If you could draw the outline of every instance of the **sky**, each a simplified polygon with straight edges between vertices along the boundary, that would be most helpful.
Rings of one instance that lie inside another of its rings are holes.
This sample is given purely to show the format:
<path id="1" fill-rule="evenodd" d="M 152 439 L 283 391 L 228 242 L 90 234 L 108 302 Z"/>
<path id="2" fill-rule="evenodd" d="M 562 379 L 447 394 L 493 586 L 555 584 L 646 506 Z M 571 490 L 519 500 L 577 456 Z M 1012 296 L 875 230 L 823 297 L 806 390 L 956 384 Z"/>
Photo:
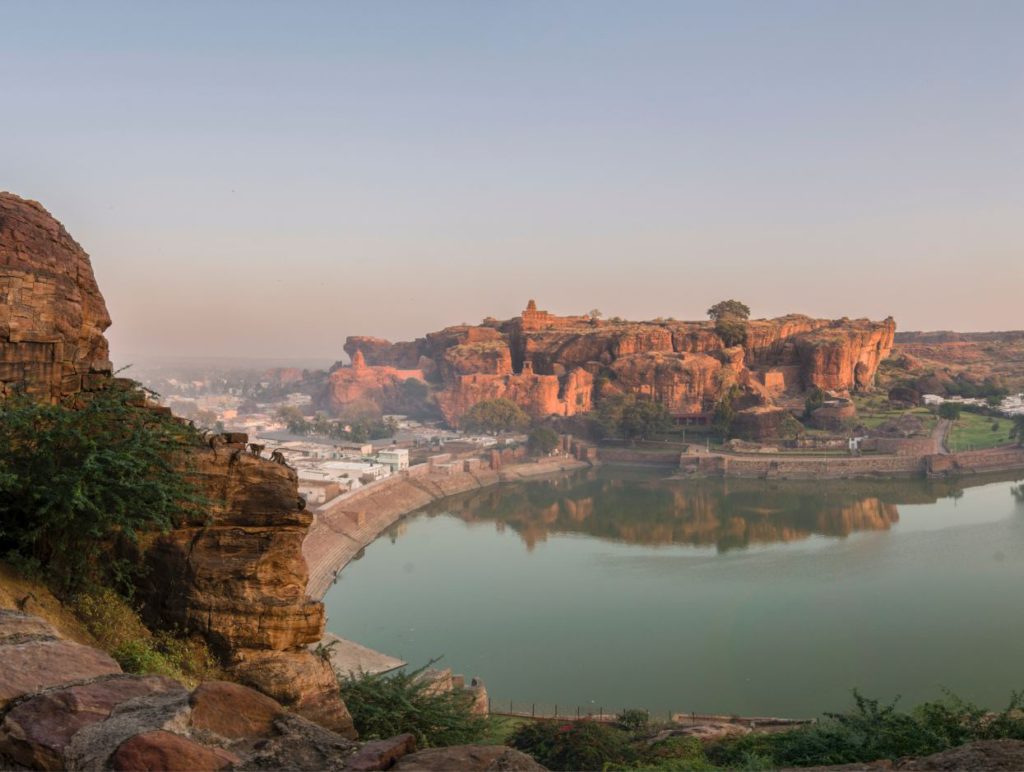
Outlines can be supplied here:
<path id="1" fill-rule="evenodd" d="M 157 356 L 305 357 L 336 360 L 347 334 L 409 339 L 445 325 L 516 316 L 530 298 L 554 313 L 577 314 L 597 307 L 607 316 L 701 318 L 710 304 L 727 297 L 744 300 L 758 317 L 800 312 L 816 316 L 895 317 L 900 329 L 1020 329 L 1024 259 L 1024 2 L 988 0 L 579 1 L 199 2 L 94 2 L 4 3 L 0 30 L 0 188 L 41 201 L 88 251 L 115 324 L 108 333 L 115 362 Z"/>

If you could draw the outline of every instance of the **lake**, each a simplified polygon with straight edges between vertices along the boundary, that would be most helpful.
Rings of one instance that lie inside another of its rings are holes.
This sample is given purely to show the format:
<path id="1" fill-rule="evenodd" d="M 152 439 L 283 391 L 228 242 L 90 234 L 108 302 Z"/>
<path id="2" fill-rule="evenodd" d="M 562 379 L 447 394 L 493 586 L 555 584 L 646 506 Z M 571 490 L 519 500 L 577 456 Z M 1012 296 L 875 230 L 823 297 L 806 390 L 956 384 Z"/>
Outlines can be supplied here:
<path id="1" fill-rule="evenodd" d="M 944 481 L 837 481 L 673 480 L 642 470 L 606 467 L 557 478 L 502 485 L 445 500 L 402 521 L 366 549 L 365 555 L 345 568 L 325 598 L 329 631 L 418 665 L 443 655 L 439 666 L 483 678 L 496 708 L 592 711 L 640 707 L 662 715 L 669 711 L 805 717 L 848 707 L 852 688 L 887 701 L 901 695 L 903 707 L 941 696 L 942 686 L 989 707 L 1002 707 L 1012 689 L 1024 689 L 1024 509 L 1009 479 L 976 479 L 967 487 Z"/>

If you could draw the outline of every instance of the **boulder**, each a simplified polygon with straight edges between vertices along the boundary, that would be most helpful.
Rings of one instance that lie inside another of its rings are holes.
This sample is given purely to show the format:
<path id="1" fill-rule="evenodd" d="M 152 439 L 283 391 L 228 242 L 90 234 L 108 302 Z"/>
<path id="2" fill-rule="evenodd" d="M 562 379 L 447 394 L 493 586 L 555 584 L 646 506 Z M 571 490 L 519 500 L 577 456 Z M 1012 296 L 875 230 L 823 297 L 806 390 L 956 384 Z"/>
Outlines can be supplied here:
<path id="1" fill-rule="evenodd" d="M 284 710 L 279 703 L 259 692 L 238 684 L 224 681 L 209 681 L 201 684 L 190 696 L 191 714 L 191 725 L 194 730 L 208 732 L 230 741 L 252 739 L 269 734 L 275 719 L 284 714 Z"/>
<path id="2" fill-rule="evenodd" d="M 132 772 L 147 770 L 163 772 L 204 772 L 224 769 L 240 761 L 239 757 L 223 749 L 207 747 L 181 736 L 160 730 L 138 734 L 120 745 L 110 759 L 111 769 Z"/>
<path id="3" fill-rule="evenodd" d="M 239 681 L 260 691 L 302 716 L 351 739 L 356 737 L 353 721 L 339 693 L 336 675 L 329 662 L 306 650 L 283 652 L 260 650 L 239 650 L 229 671 Z"/>
<path id="4" fill-rule="evenodd" d="M 293 714 L 286 714 L 275 719 L 272 734 L 267 738 L 255 743 L 254 747 L 236 767 L 241 770 L 271 770 L 285 772 L 305 770 L 341 770 L 359 746 L 335 733 L 329 731 L 314 723 Z"/>
<path id="5" fill-rule="evenodd" d="M 4 663 L 0 670 L 0 709 L 17 698 L 49 688 L 64 686 L 74 682 L 122 672 L 120 666 L 108 655 L 98 650 L 66 640 L 45 639 L 0 645 L 0 662 Z"/>
<path id="6" fill-rule="evenodd" d="M 519 770 L 523 772 L 540 772 L 546 769 L 527 754 L 504 746 L 492 745 L 462 745 L 421 751 L 402 757 L 392 769 L 401 772 L 448 772 L 452 770 L 463 772 L 506 771 Z"/>
<path id="7" fill-rule="evenodd" d="M 1010 739 L 979 741 L 917 759 L 901 760 L 896 767 L 901 770 L 971 770 L 979 772 L 1015 771 L 1024 769 L 1024 741 Z"/>
<path id="8" fill-rule="evenodd" d="M 416 739 L 412 734 L 406 733 L 388 739 L 368 742 L 364 745 L 347 761 L 345 769 L 354 772 L 373 772 L 390 769 L 399 759 L 416 750 Z"/>
<path id="9" fill-rule="evenodd" d="M 116 707 L 132 699 L 154 694 L 169 693 L 184 694 L 185 690 L 177 681 L 161 676 L 114 675 L 85 684 L 43 692 L 18 704 L 6 714 L 0 728 L 0 754 L 28 767 L 39 769 L 61 770 L 65 767 L 63 755 L 65 748 L 77 732 L 88 725 L 105 720 Z"/>

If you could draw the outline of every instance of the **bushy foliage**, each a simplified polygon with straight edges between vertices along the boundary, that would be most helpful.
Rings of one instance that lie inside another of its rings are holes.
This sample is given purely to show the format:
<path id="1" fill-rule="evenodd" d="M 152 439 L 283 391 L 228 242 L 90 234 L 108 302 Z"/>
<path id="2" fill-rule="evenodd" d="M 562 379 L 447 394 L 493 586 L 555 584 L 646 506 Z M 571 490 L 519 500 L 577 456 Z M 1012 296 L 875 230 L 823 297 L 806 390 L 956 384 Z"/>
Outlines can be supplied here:
<path id="1" fill-rule="evenodd" d="M 885 705 L 854 692 L 855 707 L 846 713 L 828 714 L 820 724 L 790 732 L 774 734 L 754 734 L 722 740 L 709 746 L 706 751 L 708 759 L 719 766 L 732 767 L 743 765 L 753 758 L 765 759 L 772 767 L 791 766 L 834 765 L 931 754 L 977 740 L 1004 738 L 1024 739 L 1024 719 L 1019 712 L 1022 702 L 1020 694 L 1014 693 L 1006 710 L 994 714 L 949 694 L 942 700 L 925 703 L 909 714 L 897 711 L 894 703 Z"/>
<path id="2" fill-rule="evenodd" d="M 530 755 L 541 764 L 551 770 L 600 770 L 609 765 L 632 765 L 637 757 L 628 734 L 616 727 L 590 720 L 566 722 L 555 720 L 546 720 L 521 725 L 507 740 L 507 744 Z"/>
<path id="3" fill-rule="evenodd" d="M 1024 446 L 1024 414 L 1019 414 L 1014 416 L 1013 423 L 1010 434 L 1010 439 L 1016 439 L 1018 446 Z"/>
<path id="4" fill-rule="evenodd" d="M 820 387 L 814 386 L 809 392 L 805 402 L 804 417 L 809 418 L 815 410 L 823 406 L 825 399 L 825 393 Z"/>
<path id="5" fill-rule="evenodd" d="M 76 595 L 71 601 L 70 607 L 101 648 L 106 651 L 129 673 L 167 675 L 190 685 L 220 676 L 220 668 L 204 642 L 199 639 L 176 636 L 166 631 L 152 633 L 142 622 L 138 613 L 128 600 L 107 587 Z"/>
<path id="6" fill-rule="evenodd" d="M 91 395 L 81 404 L 45 404 L 19 394 L 0 403 L 0 550 L 34 562 L 59 594 L 66 595 L 92 582 L 123 581 L 131 567 L 126 561 L 113 559 L 111 546 L 117 539 L 135 540 L 137 532 L 171 528 L 185 509 L 199 502 L 194 487 L 180 470 L 182 446 L 199 440 L 194 430 L 169 416 L 145 407 L 142 393 L 134 387 L 116 385 Z"/>
<path id="7" fill-rule="evenodd" d="M 725 346 L 730 347 L 744 345 L 747 341 L 748 336 L 746 322 L 736 317 L 726 316 L 717 320 L 715 324 L 715 332 L 722 340 Z"/>
<path id="8" fill-rule="evenodd" d="M 954 421 L 959 419 L 962 411 L 962 405 L 951 402 L 944 402 L 938 406 L 938 415 L 942 418 L 952 420 Z"/>
<path id="9" fill-rule="evenodd" d="M 728 437 L 731 431 L 732 425 L 736 412 L 734 404 L 740 393 L 738 386 L 732 384 L 724 393 L 716 406 L 712 421 L 712 426 L 720 432 L 724 437 Z"/>
<path id="10" fill-rule="evenodd" d="M 715 304 L 708 309 L 707 314 L 714 321 L 730 317 L 745 320 L 749 318 L 750 314 L 750 308 L 746 304 L 739 301 L 730 299 Z"/>
<path id="11" fill-rule="evenodd" d="M 602 398 L 598 407 L 598 420 L 606 434 L 627 439 L 644 439 L 665 431 L 671 426 L 671 416 L 667 408 L 661 403 L 648 398 L 631 394 L 625 395 L 612 395 Z"/>
<path id="12" fill-rule="evenodd" d="M 391 674 L 364 674 L 340 681 L 341 694 L 352 716 L 356 728 L 362 739 L 381 739 L 404 733 L 412 733 L 420 747 L 432 747 L 474 743 L 485 735 L 489 727 L 489 720 L 472 712 L 471 696 L 461 691 L 444 692 L 437 690 L 433 682 L 424 675 L 429 665 L 414 671 Z"/>
<path id="13" fill-rule="evenodd" d="M 528 436 L 528 447 L 531 453 L 536 456 L 547 455 L 557 448 L 559 441 L 559 436 L 554 430 L 548 427 L 541 426 L 533 429 Z"/>
<path id="14" fill-rule="evenodd" d="M 639 732 L 645 730 L 648 726 L 650 722 L 650 715 L 648 711 L 643 709 L 625 709 L 617 716 L 617 723 L 620 728 L 630 732 Z"/>
<path id="15" fill-rule="evenodd" d="M 462 427 L 468 431 L 481 432 L 495 434 L 505 431 L 521 431 L 529 425 L 529 416 L 516 404 L 509 399 L 500 398 L 491 400 L 484 400 L 473 405 L 461 420 Z"/>

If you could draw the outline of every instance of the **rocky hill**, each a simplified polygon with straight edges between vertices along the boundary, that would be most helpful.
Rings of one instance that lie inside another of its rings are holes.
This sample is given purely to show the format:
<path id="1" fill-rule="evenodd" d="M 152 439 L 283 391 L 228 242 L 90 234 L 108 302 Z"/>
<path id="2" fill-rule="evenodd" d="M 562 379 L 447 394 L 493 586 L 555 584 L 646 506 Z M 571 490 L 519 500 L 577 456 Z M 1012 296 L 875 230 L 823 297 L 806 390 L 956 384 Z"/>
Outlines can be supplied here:
<path id="1" fill-rule="evenodd" d="M 394 343 L 374 337 L 349 336 L 344 347 L 353 365 L 333 367 L 323 405 L 337 414 L 357 400 L 373 400 L 386 411 L 405 380 L 413 378 L 433 384 L 435 401 L 446 420 L 455 425 L 471 406 L 483 400 L 507 397 L 535 417 L 569 416 L 590 411 L 601 396 L 618 393 L 645 394 L 663 403 L 675 414 L 710 414 L 726 389 L 735 384 L 749 397 L 748 404 L 769 405 L 779 396 L 796 394 L 815 386 L 835 392 L 870 390 L 877 369 L 893 348 L 894 320 L 826 320 L 797 315 L 746 322 L 747 343 L 729 348 L 710 322 L 651 321 L 629 322 L 580 316 L 557 316 L 538 309 L 532 299 L 520 316 L 504 321 L 489 319 L 478 325 L 456 325 L 411 341 Z"/>
<path id="2" fill-rule="evenodd" d="M 180 466 L 197 481 L 207 508 L 176 529 L 143 538 L 141 559 L 149 564 L 146 584 L 138 589 L 151 623 L 202 635 L 220 656 L 234 677 L 268 694 L 299 713 L 341 733 L 353 736 L 352 720 L 339 696 L 332 668 L 305 648 L 324 636 L 324 605 L 306 597 L 308 571 L 300 547 L 312 520 L 298 494 L 295 470 L 245 453 L 245 435 L 211 437 L 209 447 L 187 448 Z M 112 377 L 105 332 L 111 321 L 86 253 L 40 204 L 0 192 L 0 355 L 0 396 L 15 387 L 44 400 L 75 399 L 108 385 Z"/>

